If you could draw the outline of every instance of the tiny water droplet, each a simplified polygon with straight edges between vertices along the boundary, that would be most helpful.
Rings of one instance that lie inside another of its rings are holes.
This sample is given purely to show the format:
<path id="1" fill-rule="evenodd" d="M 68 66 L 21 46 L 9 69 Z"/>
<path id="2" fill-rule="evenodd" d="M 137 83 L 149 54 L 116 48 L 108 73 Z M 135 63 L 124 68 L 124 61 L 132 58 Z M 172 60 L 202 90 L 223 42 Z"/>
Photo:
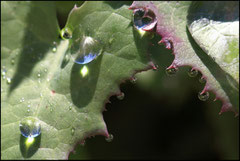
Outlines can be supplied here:
<path id="1" fill-rule="evenodd" d="M 71 134 L 74 135 L 75 131 L 75 128 L 72 128 L 71 130 Z"/>
<path id="2" fill-rule="evenodd" d="M 6 69 L 3 69 L 2 73 L 0 74 L 3 76 L 7 75 L 6 74 Z"/>
<path id="3" fill-rule="evenodd" d="M 108 142 L 112 142 L 114 137 L 112 134 L 108 134 L 110 135 L 104 139 Z"/>
<path id="4" fill-rule="evenodd" d="M 51 112 L 54 110 L 51 108 L 50 111 Z"/>
<path id="5" fill-rule="evenodd" d="M 27 107 L 31 107 L 30 103 Z"/>
<path id="6" fill-rule="evenodd" d="M 45 67 L 44 72 L 46 73 L 48 71 Z"/>
<path id="7" fill-rule="evenodd" d="M 41 132 L 41 127 L 40 123 L 36 118 L 32 117 L 27 117 L 23 119 L 22 119 L 19 125 L 21 133 L 24 137 L 30 138 L 31 137 L 33 138 L 39 136 Z"/>
<path id="8" fill-rule="evenodd" d="M 11 78 L 8 77 L 7 79 L 7 83 L 10 84 L 11 84 Z"/>
<path id="9" fill-rule="evenodd" d="M 176 74 L 178 70 L 177 68 L 168 68 L 170 69 L 166 69 L 166 73 L 168 76 L 172 76 L 176 75 Z"/>
<path id="10" fill-rule="evenodd" d="M 189 77 L 196 77 L 198 74 L 198 70 L 192 69 L 190 69 L 188 73 Z"/>
<path id="11" fill-rule="evenodd" d="M 40 72 L 39 74 L 38 72 L 37 77 L 40 78 L 41 76 Z"/>
<path id="12" fill-rule="evenodd" d="M 157 64 L 153 64 L 153 68 L 151 68 L 155 71 L 158 71 L 159 67 Z"/>
<path id="13" fill-rule="evenodd" d="M 15 63 L 15 61 L 13 57 L 11 60 L 11 64 L 14 65 Z"/>
<path id="14" fill-rule="evenodd" d="M 57 50 L 57 44 L 54 40 L 53 45 L 52 51 L 54 54 Z"/>
<path id="15" fill-rule="evenodd" d="M 120 100 L 123 100 L 125 95 L 122 91 L 118 96 L 117 94 L 117 98 Z"/>
<path id="16" fill-rule="evenodd" d="M 204 77 L 201 77 L 199 80 L 199 82 L 203 84 L 206 83 L 206 79 L 205 81 Z"/>
<path id="17" fill-rule="evenodd" d="M 61 35 L 62 39 L 71 39 L 72 37 L 72 31 L 68 28 L 63 28 L 61 31 Z"/>
<path id="18" fill-rule="evenodd" d="M 81 141 L 80 145 L 83 146 L 85 146 L 86 142 L 84 139 L 83 141 Z"/>
<path id="19" fill-rule="evenodd" d="M 201 92 L 198 93 L 198 98 L 202 101 L 206 101 L 209 97 L 209 92 L 205 92 L 201 94 Z"/>
<path id="20" fill-rule="evenodd" d="M 43 96 L 43 94 L 41 92 L 40 95 L 41 99 Z"/>
<path id="21" fill-rule="evenodd" d="M 137 79 L 137 78 L 133 76 L 133 77 L 130 78 L 130 82 L 134 84 L 136 83 Z"/>
<path id="22" fill-rule="evenodd" d="M 72 106 L 69 106 L 69 110 L 72 110 Z"/>
<path id="23" fill-rule="evenodd" d="M 28 109 L 27 111 L 29 114 L 30 110 L 30 109 Z"/>

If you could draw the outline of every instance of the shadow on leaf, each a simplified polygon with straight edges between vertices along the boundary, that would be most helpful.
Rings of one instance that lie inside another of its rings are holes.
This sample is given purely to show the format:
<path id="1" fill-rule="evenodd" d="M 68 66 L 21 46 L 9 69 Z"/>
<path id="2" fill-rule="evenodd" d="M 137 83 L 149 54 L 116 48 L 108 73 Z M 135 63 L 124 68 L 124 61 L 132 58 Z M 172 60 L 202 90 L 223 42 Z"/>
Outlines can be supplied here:
<path id="1" fill-rule="evenodd" d="M 35 137 L 32 143 L 28 143 L 27 140 L 29 139 L 25 137 L 20 134 L 20 149 L 21 153 L 24 158 L 29 158 L 31 157 L 36 153 L 40 146 L 41 140 L 41 134 L 37 137 Z"/>
<path id="2" fill-rule="evenodd" d="M 71 96 L 73 104 L 80 108 L 87 106 L 89 102 L 90 103 L 91 102 L 95 92 L 96 87 L 98 80 L 99 75 L 99 71 L 101 64 L 101 60 L 103 55 L 101 55 L 95 60 L 94 60 L 90 63 L 83 65 L 78 64 L 74 64 L 72 68 L 71 75 L 70 86 Z"/>
<path id="3" fill-rule="evenodd" d="M 11 86 L 10 86 L 8 95 L 10 95 L 13 90 L 18 87 L 25 78 L 30 76 L 32 70 L 36 64 L 44 58 L 47 52 L 51 47 L 51 43 L 56 40 L 58 32 L 57 30 L 58 28 L 57 23 L 54 22 L 50 23 L 52 17 L 53 18 L 55 17 L 53 16 L 49 16 L 45 10 L 49 10 L 49 7 L 54 9 L 53 3 L 49 2 L 48 3 L 44 2 L 33 2 L 32 4 L 31 2 L 31 7 L 27 17 L 26 24 L 24 37 L 21 45 L 23 46 L 22 51 L 21 49 L 19 59 L 16 70 L 12 79 L 12 81 Z M 51 17 L 49 19 L 45 18 L 47 17 Z"/>

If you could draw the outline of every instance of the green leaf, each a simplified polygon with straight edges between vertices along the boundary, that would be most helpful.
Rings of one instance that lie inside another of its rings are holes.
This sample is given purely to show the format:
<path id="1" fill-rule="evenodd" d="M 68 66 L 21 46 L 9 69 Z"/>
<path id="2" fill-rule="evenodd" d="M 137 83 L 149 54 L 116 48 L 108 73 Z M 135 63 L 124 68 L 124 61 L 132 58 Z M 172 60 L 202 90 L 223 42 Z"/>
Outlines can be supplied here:
<path id="1" fill-rule="evenodd" d="M 170 67 L 191 66 L 195 69 L 199 70 L 207 81 L 205 87 L 202 92 L 213 91 L 216 95 L 216 99 L 222 100 L 223 105 L 220 113 L 231 110 L 237 113 L 239 105 L 239 85 L 237 80 L 239 79 L 238 58 L 239 58 L 238 47 L 239 37 L 237 33 L 234 33 L 234 38 L 230 39 L 228 45 L 224 50 L 228 52 L 220 53 L 223 55 L 221 59 L 212 59 L 215 55 L 221 51 L 221 47 L 211 48 L 211 46 L 204 48 L 210 42 L 216 42 L 210 39 L 217 34 L 205 33 L 203 26 L 198 26 L 199 32 L 203 32 L 205 35 L 198 34 L 194 35 L 196 32 L 192 32 L 193 36 L 189 33 L 187 26 L 190 23 L 194 20 L 207 15 L 211 18 L 219 17 L 219 13 L 221 18 L 226 14 L 228 15 L 224 17 L 233 17 L 230 15 L 238 15 L 237 9 L 230 9 L 233 3 L 214 6 L 205 1 L 204 6 L 202 3 L 182 2 L 141 2 L 135 1 L 130 8 L 135 9 L 144 8 L 153 12 L 157 19 L 156 32 L 158 35 L 162 36 L 162 41 L 166 44 L 172 43 L 172 48 L 175 59 Z M 239 28 L 239 24 L 238 22 L 228 29 Z M 226 6 L 223 12 L 221 9 L 222 6 Z M 230 62 L 226 65 L 221 61 Z M 198 40 L 198 45 L 193 39 Z M 190 25 L 190 31 L 193 29 Z M 221 3 L 220 1 L 215 3 Z M 203 24 L 200 21 L 199 24 Z M 225 29 L 223 24 L 223 28 Z"/>
<path id="2" fill-rule="evenodd" d="M 119 84 L 130 77 L 138 71 L 151 68 L 148 64 L 146 52 L 147 43 L 145 38 L 140 38 L 138 33 L 132 28 L 132 13 L 128 9 L 130 3 L 124 2 L 120 3 L 112 2 L 86 2 L 79 8 L 74 8 L 71 12 L 66 27 L 78 28 L 80 23 L 84 31 L 87 30 L 96 34 L 90 35 L 94 38 L 99 37 L 104 45 L 101 55 L 91 62 L 85 65 L 76 64 L 70 57 L 68 50 L 69 40 L 65 40 L 59 41 L 58 37 L 60 32 L 57 21 L 54 2 L 1 2 L 1 23 L 2 31 L 1 62 L 2 66 L 1 89 L 1 159 L 67 159 L 69 153 L 77 143 L 92 135 L 100 134 L 108 137 L 109 135 L 104 122 L 102 114 L 105 104 L 110 96 L 114 94 L 120 94 Z M 30 116 L 38 120 L 41 126 L 41 134 L 35 138 L 34 142 L 30 145 L 26 143 L 26 138 L 22 136 L 19 128 L 19 124 L 22 119 Z"/>

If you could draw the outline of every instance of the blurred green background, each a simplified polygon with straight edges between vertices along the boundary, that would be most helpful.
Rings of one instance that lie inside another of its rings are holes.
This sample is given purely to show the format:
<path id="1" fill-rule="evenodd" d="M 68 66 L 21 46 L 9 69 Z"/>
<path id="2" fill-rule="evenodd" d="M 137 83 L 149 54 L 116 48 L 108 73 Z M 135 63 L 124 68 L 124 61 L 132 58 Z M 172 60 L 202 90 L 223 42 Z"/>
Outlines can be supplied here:
<path id="1" fill-rule="evenodd" d="M 188 67 L 181 67 L 175 76 L 168 76 L 164 70 L 171 64 L 173 57 L 170 50 L 165 49 L 164 47 L 156 43 L 162 38 L 155 36 L 152 40 L 153 46 L 149 49 L 152 59 L 159 67 L 157 71 L 152 70 L 140 73 L 136 75 L 137 80 L 134 84 L 128 80 L 120 86 L 121 91 L 125 93 L 125 99 L 119 100 L 114 96 L 110 97 L 111 103 L 106 104 L 107 111 L 103 112 L 104 119 L 108 128 L 109 133 L 113 134 L 114 138 L 112 142 L 107 142 L 103 136 L 98 136 L 86 139 L 85 145 L 77 144 L 75 150 L 69 154 L 69 159 L 239 159 L 239 117 L 235 118 L 234 113 L 228 112 L 218 116 L 221 106 L 221 101 L 213 102 L 215 96 L 210 91 L 210 96 L 208 100 L 204 102 L 198 99 L 198 93 L 204 88 L 204 83 L 199 82 L 201 75 L 200 73 L 194 78 L 188 76 L 188 71 L 192 68 Z M 66 1 L 56 2 L 60 27 L 64 27 L 69 12 L 73 7 L 75 3 L 79 7 L 83 2 Z"/>

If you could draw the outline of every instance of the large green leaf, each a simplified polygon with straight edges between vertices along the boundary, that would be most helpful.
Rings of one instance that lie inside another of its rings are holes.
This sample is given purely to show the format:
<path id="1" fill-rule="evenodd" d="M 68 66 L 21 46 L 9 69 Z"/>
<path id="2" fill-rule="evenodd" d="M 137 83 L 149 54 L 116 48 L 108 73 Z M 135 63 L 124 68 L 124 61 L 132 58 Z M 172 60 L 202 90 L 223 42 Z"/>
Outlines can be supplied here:
<path id="1" fill-rule="evenodd" d="M 137 9 L 141 8 L 152 11 L 156 17 L 157 21 L 156 29 L 156 33 L 162 37 L 162 41 L 166 44 L 171 44 L 175 59 L 170 67 L 176 68 L 180 66 L 191 66 L 201 72 L 206 81 L 206 85 L 202 92 L 213 91 L 216 95 L 216 99 L 222 100 L 223 105 L 220 113 L 227 111 L 234 111 L 237 115 L 239 106 L 239 86 L 238 82 L 239 76 L 239 59 L 238 61 L 239 55 L 238 51 L 239 33 L 231 33 L 239 29 L 239 22 L 228 22 L 234 27 L 230 27 L 228 32 L 226 25 L 222 25 L 220 29 L 224 29 L 226 39 L 227 36 L 231 37 L 227 43 L 219 43 L 218 47 L 213 48 L 212 45 L 217 39 L 219 33 L 215 33 L 205 30 L 207 25 L 200 22 L 198 23 L 202 25 L 195 25 L 194 32 L 191 24 L 199 19 L 208 16 L 212 23 L 214 18 L 219 17 L 229 17 L 233 20 L 238 20 L 238 11 L 236 8 L 238 3 L 232 4 L 234 3 L 219 4 L 220 2 L 215 2 L 219 5 L 212 5 L 215 3 L 200 3 L 168 1 L 160 2 L 142 2 L 136 1 L 132 4 L 131 9 Z M 198 44 L 194 40 L 189 32 L 187 27 L 188 25 L 194 37 Z M 219 56 L 214 53 L 218 53 L 223 57 L 218 59 L 212 59 Z M 215 29 L 213 24 L 211 29 Z M 224 47 L 220 44 L 226 44 Z M 233 10 L 231 8 L 236 5 Z M 209 42 L 210 46 L 206 46 Z M 225 62 L 221 62 L 223 58 Z M 222 47 L 225 52 L 222 52 Z M 224 6 L 224 9 L 220 8 Z M 219 29 L 215 30 L 219 32 Z M 223 42 L 224 40 L 218 40 Z M 196 33 L 201 32 L 203 33 Z"/>
<path id="2" fill-rule="evenodd" d="M 132 76 L 137 71 L 149 68 L 146 57 L 146 48 L 147 44 L 144 39 L 140 39 L 138 33 L 132 28 L 131 21 L 132 12 L 127 9 L 130 6 L 123 3 L 101 2 L 86 2 L 79 8 L 74 8 L 69 17 L 67 25 L 71 24 L 73 28 L 81 24 L 86 29 L 100 37 L 104 45 L 102 54 L 95 60 L 85 66 L 74 63 L 69 57 L 68 48 L 69 40 L 58 41 L 59 29 L 57 22 L 55 7 L 53 2 L 1 2 L 1 27 L 2 31 L 1 42 L 1 62 L 2 66 L 1 95 L 1 159 L 22 159 L 26 158 L 37 159 L 66 159 L 70 150 L 73 148 L 76 143 L 92 135 L 101 134 L 109 137 L 102 115 L 105 103 L 110 95 L 121 93 L 117 84 Z M 26 138 L 21 135 L 19 128 L 19 124 L 22 119 L 29 116 L 35 117 L 41 123 L 41 134 L 37 137 L 32 145 L 26 144 Z M 85 75 L 81 74 L 82 69 L 85 69 Z M 56 49 L 53 42 L 57 43 Z"/>

